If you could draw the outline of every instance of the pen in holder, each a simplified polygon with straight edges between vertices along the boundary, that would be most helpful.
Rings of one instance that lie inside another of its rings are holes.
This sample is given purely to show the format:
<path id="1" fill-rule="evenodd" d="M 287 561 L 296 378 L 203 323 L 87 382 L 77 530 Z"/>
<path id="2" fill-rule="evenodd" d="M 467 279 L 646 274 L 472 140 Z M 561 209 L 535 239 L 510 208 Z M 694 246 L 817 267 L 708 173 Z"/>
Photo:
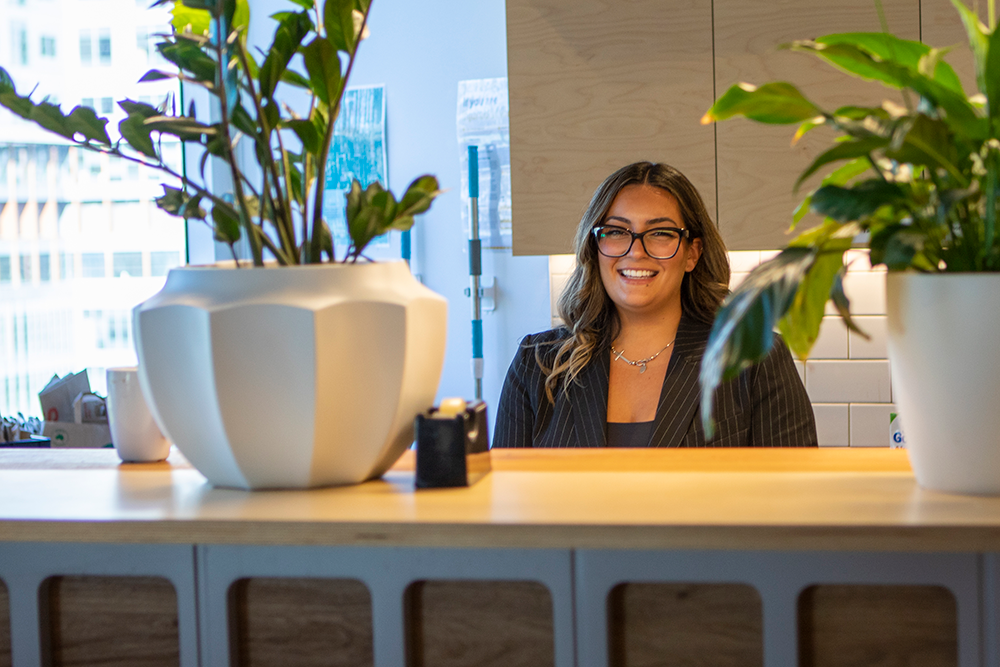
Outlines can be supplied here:
<path id="1" fill-rule="evenodd" d="M 486 405 L 482 400 L 467 404 L 462 399 L 444 399 L 440 406 L 416 417 L 415 425 L 416 437 L 416 488 L 458 487 L 471 486 L 491 470 Z"/>

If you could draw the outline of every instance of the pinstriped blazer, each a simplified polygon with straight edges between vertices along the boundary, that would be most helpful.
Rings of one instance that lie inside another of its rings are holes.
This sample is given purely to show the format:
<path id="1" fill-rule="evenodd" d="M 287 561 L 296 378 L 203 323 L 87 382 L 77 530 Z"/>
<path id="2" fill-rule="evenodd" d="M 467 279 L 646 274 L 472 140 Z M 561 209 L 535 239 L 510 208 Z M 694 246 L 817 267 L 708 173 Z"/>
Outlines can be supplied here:
<path id="1" fill-rule="evenodd" d="M 711 327 L 682 316 L 657 407 L 650 447 L 769 447 L 814 446 L 818 444 L 812 407 L 787 347 L 779 337 L 770 354 L 760 363 L 747 369 L 733 380 L 720 386 L 715 393 L 716 435 L 707 443 L 699 415 L 699 368 Z M 535 358 L 535 346 L 542 343 L 541 354 L 554 354 L 556 345 L 546 345 L 568 336 L 567 329 L 560 328 L 525 337 L 508 371 L 500 398 L 493 447 L 605 447 L 609 380 L 610 350 L 604 349 L 581 373 L 565 392 L 560 387 L 553 406 L 544 393 L 544 375 Z"/>

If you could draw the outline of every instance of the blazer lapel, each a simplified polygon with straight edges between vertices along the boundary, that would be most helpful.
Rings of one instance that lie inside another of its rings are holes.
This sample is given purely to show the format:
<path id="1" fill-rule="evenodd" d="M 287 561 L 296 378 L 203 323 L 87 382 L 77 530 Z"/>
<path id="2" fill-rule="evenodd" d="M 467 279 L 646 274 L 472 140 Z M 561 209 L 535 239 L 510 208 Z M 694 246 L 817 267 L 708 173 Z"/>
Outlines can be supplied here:
<path id="1" fill-rule="evenodd" d="M 681 447 L 700 403 L 698 379 L 700 365 L 706 344 L 710 325 L 699 324 L 683 315 L 679 324 L 672 355 L 662 389 L 657 409 L 653 434 L 650 443 L 651 447 Z"/>
<path id="2" fill-rule="evenodd" d="M 580 374 L 566 397 L 568 403 L 567 407 L 572 413 L 577 439 L 577 447 L 605 447 L 606 441 L 607 399 L 608 401 L 610 350 L 604 349 L 595 354 L 591 361 Z"/>

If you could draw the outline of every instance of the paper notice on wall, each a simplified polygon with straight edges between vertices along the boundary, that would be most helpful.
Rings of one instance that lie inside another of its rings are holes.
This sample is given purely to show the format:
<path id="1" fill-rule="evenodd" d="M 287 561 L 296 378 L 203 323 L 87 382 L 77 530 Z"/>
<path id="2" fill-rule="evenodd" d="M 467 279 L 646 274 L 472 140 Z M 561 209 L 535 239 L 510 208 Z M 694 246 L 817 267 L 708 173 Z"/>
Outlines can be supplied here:
<path id="1" fill-rule="evenodd" d="M 335 124 L 334 135 L 326 165 L 323 214 L 331 229 L 338 258 L 343 257 L 350 244 L 345 215 L 345 194 L 350 188 L 353 179 L 357 179 L 363 188 L 377 180 L 388 189 L 385 131 L 385 93 L 383 85 L 350 88 L 345 91 L 339 115 Z M 388 235 L 373 240 L 366 251 L 389 248 Z"/>
<path id="2" fill-rule="evenodd" d="M 511 217 L 510 150 L 507 78 L 459 81 L 458 87 L 457 124 L 462 177 L 461 193 L 463 222 L 466 235 L 470 228 L 470 205 L 468 175 L 468 147 L 475 144 L 478 148 L 479 192 L 478 202 L 480 237 L 485 248 L 510 248 L 512 235 Z"/>

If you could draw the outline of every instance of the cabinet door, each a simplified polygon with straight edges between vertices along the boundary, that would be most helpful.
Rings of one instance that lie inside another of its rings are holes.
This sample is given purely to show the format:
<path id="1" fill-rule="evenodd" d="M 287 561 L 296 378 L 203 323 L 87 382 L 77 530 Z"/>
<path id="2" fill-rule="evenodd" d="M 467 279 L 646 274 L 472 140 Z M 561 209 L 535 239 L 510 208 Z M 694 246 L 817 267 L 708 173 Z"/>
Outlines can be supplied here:
<path id="1" fill-rule="evenodd" d="M 712 25 L 711 0 L 683 0 L 667 3 L 657 0 L 507 0 L 508 71 L 510 107 L 513 250 L 518 255 L 570 253 L 575 229 L 596 187 L 615 169 L 638 160 L 668 162 L 686 173 L 704 197 L 711 214 L 715 211 L 715 150 L 713 129 L 698 122 L 713 100 Z"/>
<path id="2" fill-rule="evenodd" d="M 788 81 L 798 85 L 805 95 L 829 111 L 846 104 L 876 104 L 887 97 L 902 103 L 900 95 L 874 82 L 865 82 L 841 73 L 812 55 L 777 49 L 780 44 L 839 32 L 880 31 L 880 23 L 873 0 L 715 0 L 715 34 L 716 94 L 720 95 L 737 81 L 758 84 L 774 81 Z M 786 244 L 793 211 L 803 195 L 817 184 L 822 176 L 812 177 L 797 196 L 791 191 L 800 172 L 829 145 L 834 133 L 816 130 L 793 147 L 789 145 L 795 130 L 793 126 L 767 126 L 736 118 L 717 125 L 718 165 L 718 222 L 730 250 L 779 248 Z M 902 38 L 919 40 L 919 0 L 882 0 L 890 32 Z M 801 223 L 803 229 L 819 221 L 809 217 Z"/>

